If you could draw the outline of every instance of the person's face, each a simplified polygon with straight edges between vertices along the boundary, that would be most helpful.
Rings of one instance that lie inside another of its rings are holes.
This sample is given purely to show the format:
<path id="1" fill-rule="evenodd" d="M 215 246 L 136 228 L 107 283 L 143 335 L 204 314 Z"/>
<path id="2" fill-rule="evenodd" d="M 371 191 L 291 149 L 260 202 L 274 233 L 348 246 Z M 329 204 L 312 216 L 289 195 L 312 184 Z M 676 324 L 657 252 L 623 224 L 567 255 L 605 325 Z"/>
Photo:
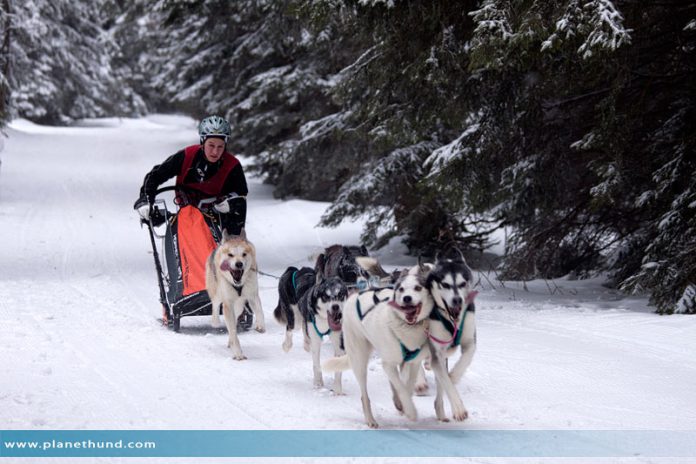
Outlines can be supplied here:
<path id="1" fill-rule="evenodd" d="M 210 162 L 214 162 L 218 161 L 221 157 L 225 150 L 225 140 L 218 138 L 209 138 L 205 140 L 203 145 L 205 157 Z"/>

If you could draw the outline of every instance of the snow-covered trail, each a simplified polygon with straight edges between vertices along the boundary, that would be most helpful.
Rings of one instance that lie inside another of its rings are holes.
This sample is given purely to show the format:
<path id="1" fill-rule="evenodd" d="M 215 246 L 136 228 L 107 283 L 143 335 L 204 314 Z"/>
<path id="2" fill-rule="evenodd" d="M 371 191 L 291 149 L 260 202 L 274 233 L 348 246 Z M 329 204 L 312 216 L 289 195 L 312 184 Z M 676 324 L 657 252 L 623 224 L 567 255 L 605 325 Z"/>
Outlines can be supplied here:
<path id="1" fill-rule="evenodd" d="M 281 350 L 284 329 L 271 318 L 277 300 L 276 279 L 263 276 L 260 283 L 268 333 L 244 333 L 240 340 L 248 361 L 233 362 L 223 331 L 211 329 L 206 318 L 184 318 L 180 335 L 166 330 L 156 323 L 159 312 L 157 285 L 147 232 L 140 229 L 132 205 L 145 172 L 173 152 L 195 141 L 195 125 L 189 118 L 153 116 L 140 120 L 104 120 L 73 128 L 47 128 L 16 120 L 9 129 L 0 172 L 0 419 L 5 429 L 349 429 L 364 428 L 357 385 L 351 373 L 344 376 L 345 396 L 334 397 L 328 389 L 312 389 L 311 359 L 298 342 L 288 355 Z M 459 389 L 472 416 L 467 422 L 442 424 L 435 420 L 431 396 L 415 398 L 421 420 L 413 424 L 395 412 L 386 380 L 376 360 L 371 366 L 369 385 L 375 416 L 384 428 L 556 429 L 696 429 L 696 403 L 692 387 L 696 384 L 696 318 L 687 316 L 658 317 L 649 311 L 643 298 L 623 298 L 592 281 L 557 281 L 562 291 L 552 295 L 544 282 L 529 282 L 527 292 L 508 282 L 506 288 L 483 286 L 477 308 L 479 349 Z M 289 265 L 312 265 L 309 256 L 334 243 L 357 244 L 361 224 L 348 224 L 333 231 L 314 227 L 326 204 L 294 200 L 283 202 L 272 198 L 270 187 L 250 178 L 248 234 L 258 249 L 260 270 L 277 276 Z M 377 254 L 387 267 L 410 261 L 397 246 Z M 333 352 L 327 344 L 324 357 Z"/>

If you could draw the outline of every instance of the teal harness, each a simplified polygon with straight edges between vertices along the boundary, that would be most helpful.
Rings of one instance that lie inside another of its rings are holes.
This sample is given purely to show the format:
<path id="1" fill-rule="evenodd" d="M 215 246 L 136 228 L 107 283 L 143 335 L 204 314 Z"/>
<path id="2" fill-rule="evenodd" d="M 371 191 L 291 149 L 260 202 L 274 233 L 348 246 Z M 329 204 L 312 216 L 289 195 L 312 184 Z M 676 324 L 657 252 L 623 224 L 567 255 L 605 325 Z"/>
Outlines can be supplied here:
<path id="1" fill-rule="evenodd" d="M 293 272 L 292 277 L 292 282 L 293 288 L 295 291 L 295 293 L 297 289 L 296 282 L 296 275 L 298 271 L 299 270 L 297 270 Z"/>
<path id="2" fill-rule="evenodd" d="M 421 350 L 421 348 L 418 348 L 414 350 L 410 350 L 400 341 L 399 340 L 400 344 L 403 358 L 404 362 L 410 361 L 417 357 Z"/>
<path id="3" fill-rule="evenodd" d="M 314 316 L 312 316 L 311 321 L 314 329 L 318 336 L 323 339 L 324 336 L 329 335 L 332 331 L 330 327 L 329 327 L 327 331 L 323 333 L 318 329 Z M 298 271 L 297 270 L 293 272 L 292 277 L 292 282 L 293 288 L 296 292 L 297 288 L 296 283 L 296 275 Z"/>
<path id="4" fill-rule="evenodd" d="M 319 337 L 323 339 L 324 336 L 329 335 L 332 331 L 330 327 L 328 328 L 326 332 L 322 333 L 319 330 L 316 324 L 315 318 L 313 316 L 311 321 L 315 331 Z"/>
<path id="5" fill-rule="evenodd" d="M 460 345 L 463 328 L 466 318 L 467 313 L 475 311 L 473 303 L 470 303 L 466 308 L 461 321 L 458 327 L 454 327 L 451 321 L 445 319 L 437 308 L 434 308 L 429 317 L 433 320 L 436 320 L 442 323 L 445 329 L 452 335 L 452 339 L 448 341 L 441 340 L 429 334 L 429 337 L 433 340 L 441 344 L 453 347 Z"/>

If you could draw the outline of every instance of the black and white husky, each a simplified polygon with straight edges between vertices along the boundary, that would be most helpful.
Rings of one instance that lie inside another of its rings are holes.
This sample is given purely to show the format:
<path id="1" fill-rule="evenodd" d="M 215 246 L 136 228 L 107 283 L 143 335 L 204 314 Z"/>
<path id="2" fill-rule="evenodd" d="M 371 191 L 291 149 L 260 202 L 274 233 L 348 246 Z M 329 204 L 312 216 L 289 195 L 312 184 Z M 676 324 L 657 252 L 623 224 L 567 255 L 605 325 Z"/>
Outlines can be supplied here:
<path id="1" fill-rule="evenodd" d="M 472 273 L 459 250 L 454 247 L 446 257 L 438 257 L 434 266 L 427 278 L 426 285 L 436 305 L 430 314 L 428 334 L 432 355 L 431 366 L 435 372 L 437 389 L 435 407 L 437 418 L 442 421 L 447 421 L 443 405 L 443 389 L 450 401 L 453 418 L 458 421 L 466 420 L 468 413 L 455 386 L 461 378 L 472 360 L 476 347 L 475 310 L 474 299 L 478 292 L 473 289 Z M 460 356 L 451 371 L 448 372 L 447 359 L 457 351 L 460 351 Z"/>
<path id="2" fill-rule="evenodd" d="M 328 360 L 324 365 L 326 370 L 333 371 L 352 369 L 360 386 L 362 405 L 365 421 L 370 428 L 377 428 L 378 424 L 373 415 L 367 389 L 367 379 L 368 365 L 372 351 L 376 349 L 381 359 L 383 368 L 392 387 L 394 406 L 412 420 L 416 420 L 417 414 L 412 397 L 417 373 L 423 359 L 430 355 L 426 330 L 429 315 L 434 305 L 432 298 L 425 286 L 427 268 L 415 266 L 404 273 L 397 283 L 394 289 L 384 289 L 351 294 L 344 307 L 344 321 L 343 326 L 346 355 Z"/>
<path id="3" fill-rule="evenodd" d="M 348 295 L 347 287 L 339 277 L 324 278 L 321 272 L 316 272 L 307 266 L 300 269 L 289 267 L 282 275 L 279 282 L 279 302 L 274 311 L 274 317 L 280 323 L 286 325 L 286 335 L 282 347 L 287 353 L 292 346 L 292 332 L 301 324 L 304 337 L 304 350 L 311 351 L 313 361 L 314 387 L 324 386 L 320 360 L 321 344 L 325 336 L 329 336 L 333 344 L 335 357 L 343 354 L 342 325 L 343 307 Z M 340 372 L 335 372 L 333 390 L 337 394 L 342 394 L 342 377 Z"/>

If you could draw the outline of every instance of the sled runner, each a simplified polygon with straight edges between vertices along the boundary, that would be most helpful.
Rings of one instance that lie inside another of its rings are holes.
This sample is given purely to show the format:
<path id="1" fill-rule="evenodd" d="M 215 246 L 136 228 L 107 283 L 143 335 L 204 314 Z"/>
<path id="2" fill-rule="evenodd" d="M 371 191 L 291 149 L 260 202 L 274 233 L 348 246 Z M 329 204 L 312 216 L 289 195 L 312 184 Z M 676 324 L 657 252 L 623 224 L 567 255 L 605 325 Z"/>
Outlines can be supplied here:
<path id="1" fill-rule="evenodd" d="M 200 192 L 193 189 L 179 186 L 162 187 L 157 190 L 149 219 L 141 219 L 141 223 L 146 225 L 150 236 L 160 293 L 160 299 L 163 309 L 162 322 L 177 333 L 180 329 L 180 318 L 187 316 L 210 316 L 212 312 L 212 305 L 206 290 L 205 273 L 205 265 L 208 257 L 215 249 L 222 239 L 219 215 L 212 208 L 215 198 L 201 198 Z M 246 308 L 238 320 L 238 330 L 248 330 L 253 322 L 253 315 L 250 308 Z M 173 202 L 176 206 L 176 211 L 170 211 L 164 198 L 160 198 L 161 194 L 172 190 L 176 193 Z M 245 201 L 243 197 L 238 197 L 240 201 Z"/>

